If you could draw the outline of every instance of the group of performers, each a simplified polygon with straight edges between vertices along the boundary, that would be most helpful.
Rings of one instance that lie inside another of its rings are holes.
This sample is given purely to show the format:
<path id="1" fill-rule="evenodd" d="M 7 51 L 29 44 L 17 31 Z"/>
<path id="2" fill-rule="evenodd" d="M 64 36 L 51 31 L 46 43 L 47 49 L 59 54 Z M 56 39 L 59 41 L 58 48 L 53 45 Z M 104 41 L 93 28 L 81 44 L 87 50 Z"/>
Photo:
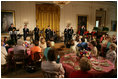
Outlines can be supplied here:
<path id="1" fill-rule="evenodd" d="M 72 27 L 69 29 L 70 24 L 69 26 L 68 24 L 64 31 L 64 41 L 65 43 L 72 39 L 72 37 L 74 33 L 74 31 Z M 80 29 L 79 27 L 78 33 L 79 32 L 78 34 L 82 36 L 83 36 L 86 30 L 85 27 L 85 25 L 82 25 Z"/>
<path id="2" fill-rule="evenodd" d="M 11 24 L 11 25 L 8 29 L 10 35 L 10 39 L 15 42 L 17 42 L 17 31 L 19 30 L 16 30 L 16 26 L 15 28 L 13 24 Z M 23 36 L 25 41 L 26 39 L 27 35 L 28 37 L 29 29 L 27 27 L 27 25 L 24 25 L 23 32 Z"/>
<path id="3" fill-rule="evenodd" d="M 17 41 L 17 32 L 16 27 L 12 26 L 14 25 L 12 23 L 8 30 L 10 35 L 11 40 L 15 41 L 16 43 Z M 55 34 L 56 35 L 54 30 L 51 30 L 49 25 L 48 27 L 45 31 L 46 41 L 50 40 L 50 38 L 53 38 L 51 37 L 55 38 Z M 40 38 L 39 34 L 42 32 L 40 31 L 38 26 L 36 26 L 33 31 L 34 31 L 34 38 L 35 36 L 34 40 L 38 40 L 39 42 L 39 36 Z M 24 25 L 23 32 L 24 41 L 25 41 L 29 33 L 29 28 L 28 30 L 27 25 Z"/>
<path id="4" fill-rule="evenodd" d="M 48 27 L 45 31 L 46 41 L 50 40 L 52 38 L 55 40 L 57 36 L 55 31 L 50 29 L 50 26 L 48 26 Z"/>
<path id="5" fill-rule="evenodd" d="M 69 25 L 65 28 L 64 33 L 64 39 L 65 37 L 64 42 L 68 42 L 67 41 L 72 39 L 72 34 L 73 36 L 74 31 L 72 27 L 69 29 Z"/>
<path id="6" fill-rule="evenodd" d="M 68 26 L 64 29 L 64 39 L 65 37 L 64 42 L 66 42 L 72 39 L 72 37 L 74 33 L 74 31 L 72 27 L 69 28 L 70 25 L 66 25 Z M 46 39 L 45 37 L 46 41 L 51 40 L 49 39 L 53 37 L 54 40 L 56 33 L 55 35 L 55 31 L 50 29 L 50 26 L 49 26 L 45 29 L 45 33 Z M 17 33 L 16 29 L 13 25 L 12 23 L 8 30 L 10 34 L 11 40 L 14 40 L 16 43 L 17 39 Z M 37 39 L 39 42 L 39 36 L 40 38 L 39 34 L 41 33 L 38 26 L 36 26 L 33 31 L 34 31 L 34 36 L 36 41 Z M 28 30 L 27 25 L 24 25 L 23 32 L 24 41 L 25 41 L 29 33 L 29 28 Z M 80 35 L 83 35 L 85 30 L 84 24 L 80 29 Z"/>
<path id="7" fill-rule="evenodd" d="M 12 39 L 15 43 L 17 40 L 17 36 L 16 27 L 12 26 L 14 25 L 12 23 L 11 25 L 8 29 L 10 35 L 11 41 Z"/>

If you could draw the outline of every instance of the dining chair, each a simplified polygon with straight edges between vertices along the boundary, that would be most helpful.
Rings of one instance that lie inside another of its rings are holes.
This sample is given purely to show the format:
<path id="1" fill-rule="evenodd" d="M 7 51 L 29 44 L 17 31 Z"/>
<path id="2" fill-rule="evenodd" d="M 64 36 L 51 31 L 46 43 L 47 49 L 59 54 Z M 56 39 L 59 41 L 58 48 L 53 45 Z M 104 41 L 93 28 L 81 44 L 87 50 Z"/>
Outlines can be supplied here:
<path id="1" fill-rule="evenodd" d="M 59 78 L 59 73 L 57 72 L 50 72 L 42 71 L 43 73 L 43 77 L 46 78 Z"/>

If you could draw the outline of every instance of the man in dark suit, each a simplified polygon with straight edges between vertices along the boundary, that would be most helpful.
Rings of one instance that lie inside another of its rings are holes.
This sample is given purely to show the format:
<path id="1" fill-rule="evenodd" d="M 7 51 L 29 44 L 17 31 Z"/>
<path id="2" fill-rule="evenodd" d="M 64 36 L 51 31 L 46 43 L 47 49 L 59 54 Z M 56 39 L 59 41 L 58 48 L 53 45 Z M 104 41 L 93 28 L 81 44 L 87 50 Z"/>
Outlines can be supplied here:
<path id="1" fill-rule="evenodd" d="M 38 40 L 39 42 L 39 30 L 38 25 L 34 28 L 35 40 Z"/>
<path id="2" fill-rule="evenodd" d="M 13 31 L 13 29 L 16 30 L 16 26 L 15 28 L 12 23 L 11 25 L 8 29 L 8 31 Z"/>
<path id="3" fill-rule="evenodd" d="M 48 27 L 45 31 L 46 39 L 46 41 L 50 40 L 51 34 L 51 30 L 49 25 Z"/>
<path id="4" fill-rule="evenodd" d="M 83 24 L 80 29 L 80 35 L 82 35 L 83 37 L 85 30 L 85 26 Z"/>
<path id="5" fill-rule="evenodd" d="M 8 29 L 10 36 L 10 37 L 13 42 L 17 42 L 17 38 L 16 27 L 15 28 L 13 24 L 11 24 L 11 25 Z"/>
<path id="6" fill-rule="evenodd" d="M 27 25 L 24 25 L 23 32 L 23 36 L 25 41 L 26 39 L 26 38 L 29 32 L 29 28 L 28 30 Z"/>
<path id="7" fill-rule="evenodd" d="M 69 32 L 69 26 L 67 26 L 64 31 L 64 43 L 66 43 L 69 39 L 68 40 Z"/>
<path id="8" fill-rule="evenodd" d="M 73 28 L 71 27 L 69 30 L 69 40 L 73 39 L 72 38 L 72 36 L 74 32 Z"/>

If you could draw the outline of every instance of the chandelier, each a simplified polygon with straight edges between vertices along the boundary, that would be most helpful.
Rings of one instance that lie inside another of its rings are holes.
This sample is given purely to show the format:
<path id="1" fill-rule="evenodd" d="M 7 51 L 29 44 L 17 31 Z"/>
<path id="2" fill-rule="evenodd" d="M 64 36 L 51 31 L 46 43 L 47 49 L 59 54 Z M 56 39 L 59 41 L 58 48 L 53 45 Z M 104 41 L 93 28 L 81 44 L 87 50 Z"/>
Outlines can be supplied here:
<path id="1" fill-rule="evenodd" d="M 61 7 L 61 8 L 65 5 L 69 4 L 71 2 L 69 1 L 55 1 L 53 2 Z"/>

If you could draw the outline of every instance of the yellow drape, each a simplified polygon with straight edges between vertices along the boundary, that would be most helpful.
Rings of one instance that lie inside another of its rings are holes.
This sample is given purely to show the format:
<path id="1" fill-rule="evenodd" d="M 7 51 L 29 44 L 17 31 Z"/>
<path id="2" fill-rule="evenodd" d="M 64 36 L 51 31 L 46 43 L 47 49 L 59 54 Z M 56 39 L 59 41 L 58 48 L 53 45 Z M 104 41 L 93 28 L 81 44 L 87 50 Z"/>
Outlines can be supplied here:
<path id="1" fill-rule="evenodd" d="M 59 28 L 60 14 L 60 7 L 56 5 L 52 4 L 37 4 L 36 7 L 36 23 L 39 27 L 40 30 L 43 30 L 43 28 L 45 32 L 45 30 L 49 25 L 52 31 L 53 30 L 58 33 L 56 34 L 59 34 Z M 43 36 L 45 34 L 43 31 Z"/>

